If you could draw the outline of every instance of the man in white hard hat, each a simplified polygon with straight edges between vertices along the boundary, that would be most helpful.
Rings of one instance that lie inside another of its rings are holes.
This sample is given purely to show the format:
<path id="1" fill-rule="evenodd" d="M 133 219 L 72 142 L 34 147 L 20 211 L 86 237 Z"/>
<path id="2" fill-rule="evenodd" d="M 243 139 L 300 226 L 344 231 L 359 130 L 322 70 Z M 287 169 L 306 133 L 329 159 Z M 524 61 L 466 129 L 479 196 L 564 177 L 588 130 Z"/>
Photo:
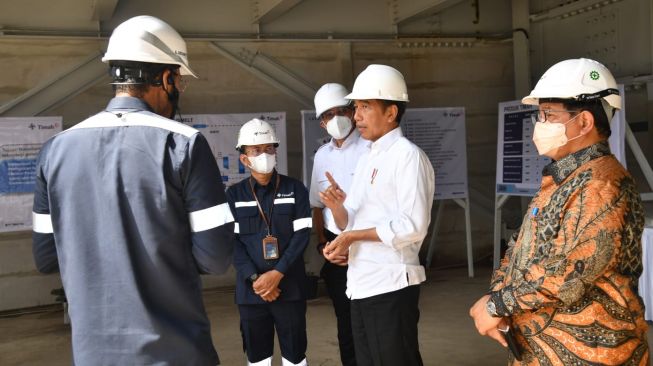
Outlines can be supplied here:
<path id="1" fill-rule="evenodd" d="M 240 325 L 248 366 L 268 366 L 272 364 L 275 329 L 278 337 L 283 366 L 307 365 L 306 356 L 307 343 L 305 315 L 306 311 L 306 278 L 303 254 L 309 241 L 312 222 L 307 189 L 300 181 L 278 173 L 276 169 L 276 147 L 280 144 L 270 123 L 254 118 L 241 127 L 236 148 L 240 153 L 240 163 L 249 169 L 251 176 L 232 186 L 227 191 L 227 199 L 236 221 L 235 233 L 234 266 L 237 272 L 235 301 L 238 305 L 241 320 Z"/>
<path id="2" fill-rule="evenodd" d="M 368 149 L 369 141 L 362 139 L 352 121 L 354 115 L 354 111 L 351 100 L 345 98 L 349 93 L 344 86 L 336 83 L 327 83 L 318 90 L 314 99 L 316 114 L 320 121 L 320 125 L 332 137 L 330 141 L 319 148 L 315 154 L 310 187 L 310 202 L 313 209 L 313 226 L 318 236 L 318 250 L 321 254 L 327 242 L 333 240 L 341 231 L 336 224 L 330 209 L 324 205 L 320 199 L 319 192 L 324 191 L 330 184 L 325 174 L 331 174 L 344 191 L 348 191 L 360 156 Z M 336 314 L 340 355 L 343 366 L 352 366 L 356 365 L 355 353 L 351 328 L 350 301 L 346 295 L 347 267 L 346 260 L 335 263 L 326 261 L 321 270 L 321 275 L 324 280 Z"/>
<path id="3" fill-rule="evenodd" d="M 489 293 L 478 300 L 469 311 L 480 334 L 492 337 L 511 349 L 510 363 L 517 365 L 649 365 L 649 355 L 642 301 L 637 292 L 638 278 L 642 272 L 641 237 L 644 221 L 644 213 L 636 186 L 631 176 L 611 153 L 607 140 L 610 135 L 610 120 L 622 104 L 614 78 L 608 69 L 597 61 L 586 59 L 571 59 L 557 63 L 546 71 L 530 94 L 522 99 L 523 104 L 539 105 L 539 111 L 533 115 L 534 129 L 533 140 L 539 153 L 553 160 L 544 170 L 540 189 L 530 203 L 519 232 L 511 238 L 508 250 L 493 276 Z M 500 331 L 508 332 L 505 341 Z"/>
<path id="4" fill-rule="evenodd" d="M 200 273 L 224 273 L 231 263 L 233 248 L 233 217 L 226 201 L 220 172 L 206 140 L 197 130 L 171 120 L 182 88 L 182 75 L 194 75 L 188 65 L 185 42 L 175 30 L 162 20 L 147 15 L 126 20 L 113 31 L 103 62 L 109 62 L 115 93 L 105 110 L 57 135 L 44 144 L 38 160 L 33 213 L 33 250 L 37 268 L 46 273 L 60 271 L 68 302 L 72 331 L 73 363 L 79 365 L 184 365 L 213 366 L 220 363 L 212 342 L 210 325 L 203 305 Z"/>
<path id="5" fill-rule="evenodd" d="M 383 65 L 370 65 L 356 78 L 352 93 L 346 97 L 354 101 L 356 126 L 362 137 L 372 142 L 370 150 L 361 157 L 349 191 L 345 193 L 341 186 L 329 176 L 331 185 L 319 195 L 332 212 L 336 223 L 343 232 L 324 248 L 326 259 L 338 263 L 348 256 L 347 294 L 351 299 L 352 329 L 358 365 L 423 365 L 418 344 L 419 284 L 425 280 L 425 271 L 418 258 L 419 250 L 428 230 L 434 194 L 434 171 L 426 154 L 403 136 L 400 124 L 408 99 L 406 84 L 402 74 L 392 67 Z"/>

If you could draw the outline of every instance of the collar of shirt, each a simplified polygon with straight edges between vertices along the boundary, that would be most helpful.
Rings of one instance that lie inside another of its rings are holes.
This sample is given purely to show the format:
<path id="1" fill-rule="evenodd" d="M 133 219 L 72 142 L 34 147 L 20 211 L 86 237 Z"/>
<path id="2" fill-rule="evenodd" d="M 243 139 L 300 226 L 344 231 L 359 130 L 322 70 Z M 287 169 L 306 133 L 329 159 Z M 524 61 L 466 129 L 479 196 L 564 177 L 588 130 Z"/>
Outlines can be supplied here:
<path id="1" fill-rule="evenodd" d="M 254 185 L 254 188 L 258 191 L 266 191 L 274 189 L 276 186 L 277 172 L 275 168 L 272 173 L 272 178 L 271 176 L 270 180 L 266 186 L 262 185 L 257 182 L 254 178 L 250 176 L 250 178 Z"/>
<path id="2" fill-rule="evenodd" d="M 401 127 L 397 127 L 390 131 L 371 144 L 371 154 L 374 155 L 387 150 L 398 140 L 404 136 L 402 132 Z"/>
<path id="3" fill-rule="evenodd" d="M 340 149 L 345 149 L 350 146 L 356 143 L 357 142 L 360 135 L 359 131 L 354 127 L 354 129 L 345 139 L 340 147 L 338 147 L 334 138 L 331 138 L 329 145 L 330 148 L 339 150 Z"/>
<path id="4" fill-rule="evenodd" d="M 557 161 L 555 161 L 547 165 L 543 170 L 543 176 L 552 176 L 552 177 L 556 184 L 560 184 L 579 167 L 594 159 L 602 157 L 611 154 L 610 148 L 608 142 L 604 140 L 569 155 Z"/>
<path id="5" fill-rule="evenodd" d="M 109 102 L 106 108 L 106 111 L 126 110 L 145 111 L 154 112 L 147 103 L 141 99 L 133 97 L 113 97 Z"/>

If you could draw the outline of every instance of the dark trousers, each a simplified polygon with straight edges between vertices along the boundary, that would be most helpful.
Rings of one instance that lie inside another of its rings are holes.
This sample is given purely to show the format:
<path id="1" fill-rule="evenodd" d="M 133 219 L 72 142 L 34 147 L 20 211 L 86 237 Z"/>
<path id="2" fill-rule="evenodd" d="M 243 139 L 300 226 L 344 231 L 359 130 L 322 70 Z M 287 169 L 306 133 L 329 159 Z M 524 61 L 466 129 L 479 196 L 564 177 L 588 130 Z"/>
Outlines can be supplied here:
<path id="1" fill-rule="evenodd" d="M 419 318 L 418 302 L 420 289 L 418 285 L 413 285 L 397 291 L 351 301 L 351 310 L 352 326 L 357 362 L 359 366 L 422 366 L 423 364 L 419 350 L 417 325 Z"/>
<path id="2" fill-rule="evenodd" d="M 275 301 L 268 304 L 244 305 L 238 305 L 241 321 L 241 332 L 243 339 L 243 347 L 249 362 L 255 363 L 270 357 L 273 355 L 275 328 L 278 336 L 282 357 L 291 362 L 296 364 L 304 359 L 307 346 L 306 323 L 305 319 L 306 311 L 306 301 L 289 301 L 283 302 Z"/>
<path id="3" fill-rule="evenodd" d="M 332 300 L 337 320 L 338 338 L 341 362 L 343 366 L 356 366 L 356 357 L 354 349 L 354 344 L 351 325 L 351 315 L 350 300 L 346 295 L 347 271 L 348 267 L 335 265 L 327 261 L 322 268 L 320 273 L 325 282 L 329 296 Z M 325 229 L 326 240 L 332 241 L 337 235 Z"/>

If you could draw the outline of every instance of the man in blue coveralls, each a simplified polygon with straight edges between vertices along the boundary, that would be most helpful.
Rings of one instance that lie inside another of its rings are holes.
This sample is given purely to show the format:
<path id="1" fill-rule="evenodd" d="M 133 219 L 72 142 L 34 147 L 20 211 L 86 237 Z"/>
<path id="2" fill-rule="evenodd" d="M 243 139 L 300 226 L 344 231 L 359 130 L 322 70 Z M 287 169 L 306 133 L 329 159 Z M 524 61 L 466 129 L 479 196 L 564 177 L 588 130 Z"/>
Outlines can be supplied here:
<path id="1" fill-rule="evenodd" d="M 206 139 L 195 129 L 172 120 L 185 84 L 183 75 L 197 77 L 188 64 L 186 42 L 170 25 L 155 17 L 137 16 L 122 23 L 113 32 L 103 61 L 108 62 L 115 94 L 103 111 L 54 136 L 43 146 L 38 160 L 33 212 L 33 252 L 37 270 L 47 273 L 60 271 L 68 302 L 72 329 L 73 365 L 156 365 L 214 366 L 220 362 L 212 340 L 210 324 L 202 301 L 201 273 L 225 273 L 231 262 L 233 247 L 233 216 L 226 200 L 220 172 Z"/>
<path id="2" fill-rule="evenodd" d="M 271 366 L 274 342 L 274 331 L 277 331 L 284 366 L 297 365 L 307 365 L 305 353 L 307 348 L 306 325 L 306 279 L 303 254 L 309 240 L 312 221 L 307 190 L 299 180 L 276 173 L 276 148 L 279 142 L 273 129 L 267 122 L 254 119 L 241 126 L 236 149 L 240 151 L 240 162 L 250 170 L 251 176 L 232 186 L 227 192 L 227 199 L 236 221 L 235 230 L 234 266 L 237 272 L 237 279 L 235 300 L 239 308 L 244 349 L 247 355 L 248 365 L 261 366 Z"/>

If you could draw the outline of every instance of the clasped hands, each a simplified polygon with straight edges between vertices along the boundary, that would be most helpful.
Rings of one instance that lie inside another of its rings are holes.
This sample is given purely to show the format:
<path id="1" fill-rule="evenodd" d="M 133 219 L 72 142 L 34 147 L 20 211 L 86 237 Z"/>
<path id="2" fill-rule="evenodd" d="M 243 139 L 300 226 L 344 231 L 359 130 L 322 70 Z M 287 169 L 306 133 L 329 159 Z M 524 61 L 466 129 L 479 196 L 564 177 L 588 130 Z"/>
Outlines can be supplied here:
<path id="1" fill-rule="evenodd" d="M 280 295 L 281 290 L 278 287 L 279 284 L 284 275 L 280 272 L 276 270 L 271 270 L 264 273 L 257 278 L 252 285 L 254 292 L 261 297 L 264 301 L 269 302 L 275 301 Z"/>

